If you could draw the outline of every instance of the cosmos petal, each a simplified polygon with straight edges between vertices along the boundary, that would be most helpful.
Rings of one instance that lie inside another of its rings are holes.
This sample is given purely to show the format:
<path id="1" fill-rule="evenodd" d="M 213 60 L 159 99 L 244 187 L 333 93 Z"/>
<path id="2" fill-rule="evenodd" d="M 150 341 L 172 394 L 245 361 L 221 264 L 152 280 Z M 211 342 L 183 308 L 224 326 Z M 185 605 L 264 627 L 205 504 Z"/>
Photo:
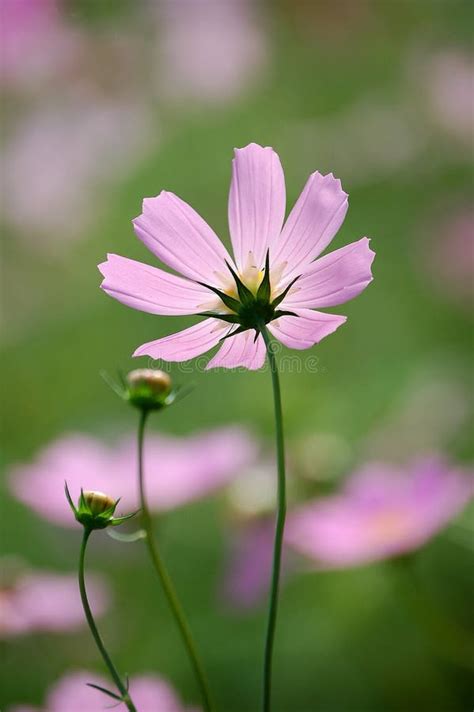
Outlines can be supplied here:
<path id="1" fill-rule="evenodd" d="M 272 334 L 276 338 L 287 347 L 297 349 L 304 349 L 309 348 L 320 341 L 325 337 L 333 332 L 346 321 L 346 317 L 337 315 L 329 314 L 308 309 L 292 309 L 297 316 L 283 316 L 269 323 L 267 327 Z"/>
<path id="2" fill-rule="evenodd" d="M 286 194 L 283 170 L 278 155 L 269 147 L 262 147 L 253 143 L 241 149 L 235 149 L 235 156 L 232 163 L 232 177 L 229 198 L 229 226 L 236 263 L 241 272 L 254 265 L 259 271 L 263 266 L 267 249 L 277 243 L 283 223 L 285 212 Z"/>
<path id="3" fill-rule="evenodd" d="M 262 367 L 265 359 L 266 351 L 263 338 L 260 334 L 255 342 L 255 333 L 252 329 L 226 339 L 219 350 L 207 365 L 205 369 L 218 368 L 216 367 L 229 368 L 243 367 L 251 370 L 257 370 Z"/>
<path id="4" fill-rule="evenodd" d="M 142 345 L 134 352 L 133 357 L 147 355 L 154 359 L 161 359 L 165 361 L 186 361 L 204 353 L 216 345 L 229 329 L 229 325 L 216 319 L 209 318 L 184 330 Z"/>
<path id="5" fill-rule="evenodd" d="M 324 176 L 315 171 L 309 178 L 301 194 L 286 221 L 276 248 L 271 256 L 273 265 L 276 270 L 282 269 L 285 277 L 288 281 L 302 272 L 329 244 L 339 229 L 345 217 L 348 207 L 347 195 L 343 190 L 340 182 L 331 174 Z"/>
<path id="6" fill-rule="evenodd" d="M 372 280 L 371 267 L 375 254 L 370 248 L 368 237 L 360 240 L 328 254 L 312 263 L 297 281 L 283 301 L 281 308 L 291 310 L 295 307 L 306 308 L 316 308 L 336 306 L 357 296 Z"/>
<path id="7" fill-rule="evenodd" d="M 167 315 L 180 315 L 197 313 L 204 310 L 204 306 L 210 302 L 209 290 L 184 278 L 166 272 L 158 268 L 110 253 L 107 260 L 98 266 L 104 278 L 101 287 L 105 292 L 122 303 L 130 307 L 154 314 Z"/>
<path id="8" fill-rule="evenodd" d="M 226 261 L 233 263 L 226 249 L 212 229 L 195 210 L 173 193 L 162 191 L 157 197 L 144 199 L 142 214 L 133 220 L 135 232 L 152 253 L 171 268 L 191 279 L 219 287 L 220 283 L 217 273 L 227 273 Z"/>

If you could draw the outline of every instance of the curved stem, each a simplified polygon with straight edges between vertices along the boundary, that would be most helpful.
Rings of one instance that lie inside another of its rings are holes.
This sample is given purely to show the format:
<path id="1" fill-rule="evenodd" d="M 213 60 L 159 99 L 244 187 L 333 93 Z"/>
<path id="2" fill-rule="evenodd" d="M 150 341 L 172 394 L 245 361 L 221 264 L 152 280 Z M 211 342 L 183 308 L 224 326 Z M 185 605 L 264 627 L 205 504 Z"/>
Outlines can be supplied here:
<path id="1" fill-rule="evenodd" d="M 284 442 L 281 398 L 278 368 L 273 348 L 273 341 L 265 326 L 261 331 L 266 345 L 268 361 L 271 369 L 274 403 L 276 445 L 277 457 L 278 484 L 277 499 L 277 512 L 275 530 L 272 573 L 268 619 L 265 645 L 264 666 L 263 697 L 263 712 L 270 712 L 271 702 L 272 663 L 277 611 L 283 538 L 286 512 L 286 492 Z"/>
<path id="2" fill-rule="evenodd" d="M 151 560 L 161 582 L 166 597 L 175 620 L 178 626 L 201 692 L 205 711 L 212 712 L 213 707 L 209 688 L 204 669 L 198 655 L 196 646 L 194 641 L 182 607 L 177 596 L 174 586 L 159 552 L 153 532 L 153 521 L 148 506 L 145 492 L 143 458 L 144 434 L 148 411 L 141 411 L 138 432 L 138 475 L 143 527 L 146 533 L 146 541 Z"/>
<path id="3" fill-rule="evenodd" d="M 88 599 L 85 584 L 84 573 L 85 555 L 88 540 L 92 530 L 85 528 L 82 541 L 79 560 L 78 577 L 80 593 L 86 619 L 93 637 L 97 646 L 121 696 L 121 698 L 128 708 L 129 712 L 137 712 L 128 692 L 126 685 L 122 682 L 121 678 L 114 665 L 106 649 L 95 622 Z"/>

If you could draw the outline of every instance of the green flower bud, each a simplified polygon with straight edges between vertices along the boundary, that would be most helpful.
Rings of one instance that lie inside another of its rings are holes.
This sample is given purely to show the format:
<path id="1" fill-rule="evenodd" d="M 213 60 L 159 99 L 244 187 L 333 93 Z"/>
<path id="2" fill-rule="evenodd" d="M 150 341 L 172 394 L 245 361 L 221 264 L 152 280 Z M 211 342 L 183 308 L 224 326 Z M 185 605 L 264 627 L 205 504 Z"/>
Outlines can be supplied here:
<path id="1" fill-rule="evenodd" d="M 91 513 L 95 515 L 101 514 L 108 509 L 115 508 L 115 501 L 109 496 L 99 491 L 84 491 L 83 496 L 84 500 L 88 506 Z M 79 507 L 80 505 L 80 499 L 79 501 Z"/>
<path id="2" fill-rule="evenodd" d="M 172 382 L 170 376 L 165 371 L 150 369 L 137 369 L 130 372 L 126 378 L 128 389 L 128 399 L 132 404 L 141 409 L 150 410 L 157 410 L 168 404 L 169 397 L 172 390 Z"/>
<path id="3" fill-rule="evenodd" d="M 65 492 L 67 499 L 77 521 L 82 524 L 85 528 L 90 530 L 97 529 L 103 529 L 109 526 L 116 526 L 120 524 L 124 521 L 134 516 L 136 512 L 120 517 L 114 517 L 114 513 L 120 499 L 114 500 L 108 495 L 98 491 L 82 491 L 76 508 L 73 502 L 68 489 L 67 483 L 65 483 Z"/>

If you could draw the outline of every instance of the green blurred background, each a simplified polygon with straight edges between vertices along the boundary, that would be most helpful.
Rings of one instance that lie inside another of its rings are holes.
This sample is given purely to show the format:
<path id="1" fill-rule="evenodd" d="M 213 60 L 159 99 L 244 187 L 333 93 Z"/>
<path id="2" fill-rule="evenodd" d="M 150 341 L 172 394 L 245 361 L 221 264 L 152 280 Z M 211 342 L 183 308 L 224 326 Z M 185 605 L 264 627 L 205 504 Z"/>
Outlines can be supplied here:
<path id="1" fill-rule="evenodd" d="M 329 454 L 314 466 L 341 478 L 370 456 L 405 462 L 412 454 L 436 449 L 463 463 L 471 457 L 470 429 L 472 253 L 458 224 L 474 225 L 468 202 L 472 196 L 472 3 L 455 0 L 225 2 L 71 0 L 59 3 L 55 31 L 69 38 L 48 63 L 54 43 L 40 44 L 31 70 L 14 73 L 5 84 L 3 267 L 2 466 L 24 461 L 64 432 L 80 431 L 108 438 L 132 430 L 135 418 L 103 383 L 98 372 L 136 366 L 130 355 L 138 345 L 193 323 L 191 319 L 157 317 L 129 310 L 103 295 L 96 266 L 108 251 L 152 262 L 152 258 L 135 237 L 129 221 L 140 212 L 141 199 L 167 188 L 191 203 L 227 242 L 227 200 L 232 149 L 253 141 L 276 148 L 284 166 L 290 207 L 311 171 L 334 172 L 350 195 L 349 214 L 332 247 L 369 235 L 376 253 L 373 284 L 355 301 L 336 310 L 349 316 L 347 325 L 312 350 L 318 361 L 317 373 L 284 373 L 282 385 L 289 451 L 296 457 L 311 436 L 336 435 L 347 453 L 342 465 L 335 466 Z M 275 712 L 465 711 L 471 707 L 469 671 L 436 652 L 402 601 L 394 573 L 387 563 L 349 571 L 297 576 L 288 581 L 282 594 L 276 651 Z M 216 593 L 231 535 L 223 494 L 166 515 L 161 525 L 163 550 L 202 649 L 221 712 L 253 712 L 258 709 L 265 605 L 240 614 L 223 608 Z M 108 577 L 116 596 L 101 625 L 119 667 L 133 673 L 155 669 L 171 680 L 187 701 L 198 702 L 192 674 L 140 544 L 124 546 L 98 535 L 90 550 L 90 566 Z M 242 423 L 271 450 L 272 408 L 269 373 L 181 372 L 172 366 L 177 381 L 195 383 L 193 395 L 152 422 L 152 428 L 182 435 L 228 423 Z M 47 688 L 69 668 L 103 669 L 86 629 L 74 634 L 27 636 L 2 642 L 2 705 L 23 701 L 40 705 Z M 49 526 L 2 490 L 2 553 L 19 555 L 36 568 L 74 570 L 80 534 Z M 473 552 L 449 529 L 418 554 L 416 565 L 424 588 L 460 626 L 468 626 Z M 100 131 L 93 128 L 95 107 L 100 107 Z M 453 232 L 461 250 L 445 248 Z"/>

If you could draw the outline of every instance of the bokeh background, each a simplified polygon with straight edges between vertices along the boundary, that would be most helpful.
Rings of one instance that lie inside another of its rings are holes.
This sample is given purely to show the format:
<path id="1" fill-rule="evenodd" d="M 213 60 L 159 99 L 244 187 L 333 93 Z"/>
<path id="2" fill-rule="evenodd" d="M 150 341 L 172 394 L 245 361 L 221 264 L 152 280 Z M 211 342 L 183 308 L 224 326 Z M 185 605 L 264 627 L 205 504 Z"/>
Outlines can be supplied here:
<path id="1" fill-rule="evenodd" d="M 100 291 L 97 265 L 109 250 L 151 263 L 153 259 L 135 237 L 129 221 L 140 212 L 141 199 L 167 188 L 193 205 L 226 241 L 231 150 L 253 141 L 276 148 L 283 162 L 290 206 L 311 171 L 334 172 L 350 195 L 350 212 L 332 247 L 369 235 L 376 253 L 373 284 L 356 300 L 338 309 L 349 316 L 347 325 L 312 350 L 317 369 L 287 369 L 282 380 L 291 477 L 305 477 L 314 492 L 335 488 L 369 458 L 403 465 L 418 454 L 435 451 L 462 465 L 472 456 L 471 432 L 472 254 L 472 4 L 458 0 L 363 0 L 254 2 L 235 0 L 0 0 L 2 27 L 3 287 L 1 544 L 5 562 L 58 572 L 74 572 L 81 532 L 49 524 L 13 498 L 6 484 L 13 464 L 35 460 L 37 452 L 68 432 L 89 433 L 109 443 L 134 431 L 136 416 L 106 386 L 98 373 L 137 366 L 130 354 L 138 345 L 191 324 L 193 320 L 152 316 L 124 308 Z M 276 651 L 275 712 L 459 711 L 471 708 L 469 661 L 448 659 L 405 604 L 393 565 L 383 563 L 340 571 L 288 575 L 282 594 Z M 239 608 L 223 595 L 222 581 L 239 524 L 228 490 L 162 515 L 159 530 L 163 550 L 195 632 L 222 712 L 253 712 L 259 707 L 265 600 Z M 114 597 L 100 624 L 119 667 L 131 674 L 153 670 L 163 675 L 189 704 L 198 702 L 194 681 L 165 602 L 148 567 L 143 543 L 121 544 L 103 535 L 94 538 L 89 567 L 108 581 Z M 272 407 L 269 373 L 210 371 L 169 369 L 177 382 L 195 384 L 191 396 L 150 423 L 152 431 L 184 436 L 232 423 L 244 427 L 260 446 L 256 470 L 272 462 Z M 41 705 L 49 687 L 68 670 L 103 670 L 86 628 L 74 632 L 25 634 L 2 639 L 1 709 L 20 702 Z M 415 556 L 419 584 L 446 617 L 466 633 L 472 592 L 472 530 L 466 513 Z"/>

